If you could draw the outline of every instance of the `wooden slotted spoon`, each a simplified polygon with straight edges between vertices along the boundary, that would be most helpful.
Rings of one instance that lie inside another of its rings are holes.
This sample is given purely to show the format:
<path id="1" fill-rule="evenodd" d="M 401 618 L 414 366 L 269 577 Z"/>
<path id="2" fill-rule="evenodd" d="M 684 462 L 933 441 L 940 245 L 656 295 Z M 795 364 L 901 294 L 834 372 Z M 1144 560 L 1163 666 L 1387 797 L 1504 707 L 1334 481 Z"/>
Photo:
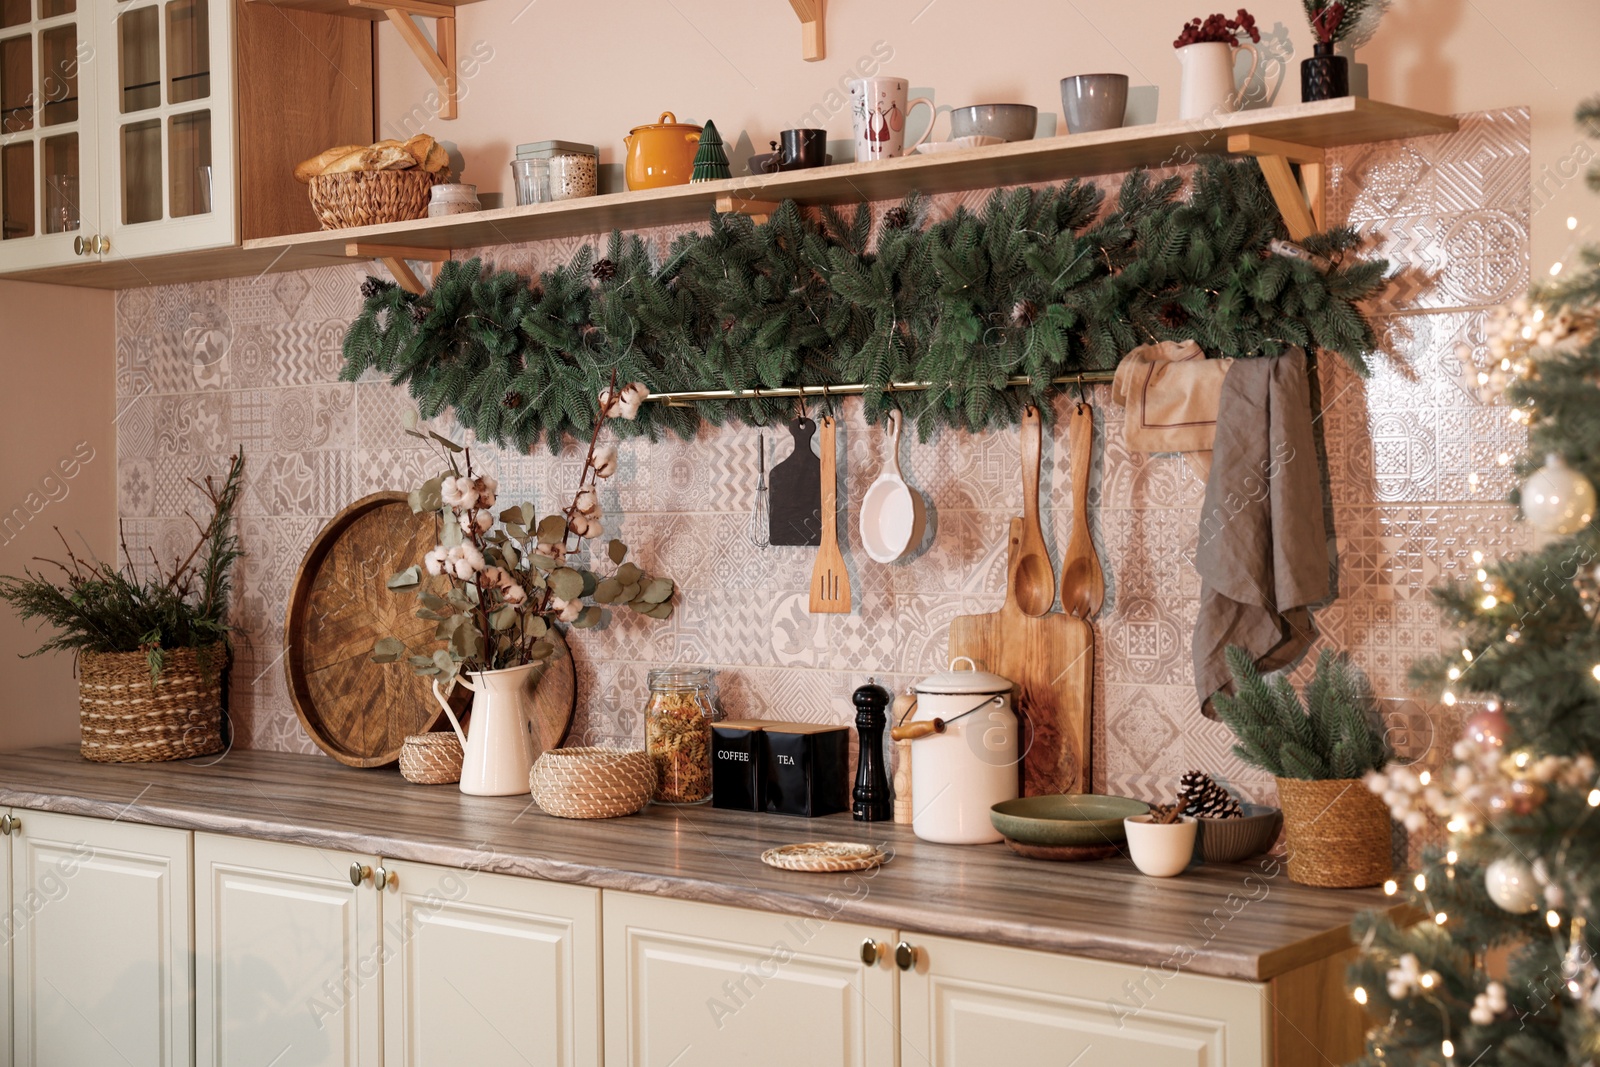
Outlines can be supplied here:
<path id="1" fill-rule="evenodd" d="M 837 483 L 835 437 L 835 421 L 831 416 L 820 419 L 821 435 L 821 542 L 816 558 L 811 583 L 809 609 L 811 613 L 850 613 L 852 609 L 850 580 L 837 538 Z"/>
<path id="2" fill-rule="evenodd" d="M 1055 573 L 1044 541 L 1039 514 L 1039 488 L 1041 453 L 1041 419 L 1037 408 L 1028 405 L 1022 414 L 1021 458 L 1024 504 L 1022 537 L 1017 560 L 1012 573 L 1013 588 L 1018 606 L 1025 615 L 1038 618 L 1051 611 L 1055 598 Z"/>
<path id="3" fill-rule="evenodd" d="M 1074 408 L 1069 431 L 1069 439 L 1072 485 L 1072 525 L 1064 560 L 1061 593 L 1063 609 L 1076 618 L 1091 618 L 1101 610 L 1105 593 L 1104 574 L 1096 553 L 1088 525 L 1087 507 L 1093 444 L 1093 414 L 1090 405 L 1080 402 Z"/>

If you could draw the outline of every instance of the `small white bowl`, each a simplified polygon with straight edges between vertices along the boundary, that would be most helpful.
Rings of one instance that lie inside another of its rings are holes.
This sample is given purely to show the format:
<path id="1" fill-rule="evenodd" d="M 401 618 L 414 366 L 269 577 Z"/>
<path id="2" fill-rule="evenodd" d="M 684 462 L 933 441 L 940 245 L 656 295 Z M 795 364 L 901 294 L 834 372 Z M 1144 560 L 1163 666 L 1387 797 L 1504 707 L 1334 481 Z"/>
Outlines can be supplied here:
<path id="1" fill-rule="evenodd" d="M 1150 814 L 1125 817 L 1124 824 L 1131 858 L 1140 871 L 1152 877 L 1170 877 L 1180 874 L 1189 864 L 1194 854 L 1198 825 L 1194 817 L 1180 816 L 1180 822 L 1165 824 L 1153 822 Z"/>

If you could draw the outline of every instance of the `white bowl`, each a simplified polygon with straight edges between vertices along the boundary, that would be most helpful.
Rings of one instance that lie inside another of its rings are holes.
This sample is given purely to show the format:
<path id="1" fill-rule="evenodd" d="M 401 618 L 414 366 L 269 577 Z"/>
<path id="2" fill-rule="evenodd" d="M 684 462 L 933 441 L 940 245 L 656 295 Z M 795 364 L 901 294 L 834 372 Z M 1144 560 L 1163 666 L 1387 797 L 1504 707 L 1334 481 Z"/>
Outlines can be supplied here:
<path id="1" fill-rule="evenodd" d="M 1152 877 L 1170 877 L 1181 873 L 1189 864 L 1194 854 L 1198 825 L 1194 817 L 1181 815 L 1179 823 L 1154 823 L 1150 814 L 1125 817 L 1124 824 L 1131 858 L 1140 871 Z"/>

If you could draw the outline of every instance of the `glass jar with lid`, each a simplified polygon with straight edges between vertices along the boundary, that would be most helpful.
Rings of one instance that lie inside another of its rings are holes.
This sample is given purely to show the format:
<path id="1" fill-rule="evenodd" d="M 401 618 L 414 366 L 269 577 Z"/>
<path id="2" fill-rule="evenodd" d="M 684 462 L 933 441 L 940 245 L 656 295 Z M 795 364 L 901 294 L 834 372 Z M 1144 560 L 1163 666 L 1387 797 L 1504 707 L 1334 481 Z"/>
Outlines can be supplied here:
<path id="1" fill-rule="evenodd" d="M 712 724 L 718 716 L 711 698 L 712 671 L 702 668 L 662 668 L 648 673 L 649 697 L 645 712 L 646 746 L 657 772 L 656 802 L 683 804 L 703 803 L 711 797 Z"/>
<path id="2" fill-rule="evenodd" d="M 596 146 L 558 140 L 550 140 L 517 146 L 517 160 L 545 160 L 548 168 L 548 200 L 559 201 L 596 195 L 598 186 L 598 154 Z"/>

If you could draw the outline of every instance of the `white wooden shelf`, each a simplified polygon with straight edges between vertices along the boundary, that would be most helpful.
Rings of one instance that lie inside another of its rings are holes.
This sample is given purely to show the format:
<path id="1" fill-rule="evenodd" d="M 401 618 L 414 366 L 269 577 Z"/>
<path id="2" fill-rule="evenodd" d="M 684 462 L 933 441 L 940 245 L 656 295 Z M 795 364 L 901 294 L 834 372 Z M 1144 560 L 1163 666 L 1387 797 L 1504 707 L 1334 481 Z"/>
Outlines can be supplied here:
<path id="1" fill-rule="evenodd" d="M 733 200 L 752 213 L 788 198 L 804 204 L 843 204 L 899 198 L 914 189 L 927 194 L 1053 181 L 1191 162 L 1198 155 L 1236 151 L 1261 156 L 1292 232 L 1320 213 L 1320 153 L 1328 148 L 1454 132 L 1459 125 L 1454 118 L 1355 97 L 1217 116 L 1203 121 L 1165 123 L 998 145 L 958 153 L 936 154 L 716 181 L 385 225 L 248 240 L 240 247 L 55 268 L 12 277 L 76 286 L 117 289 L 323 267 L 396 249 L 414 251 L 417 258 L 547 239 L 704 221 L 720 200 Z M 1290 164 L 1300 165 L 1311 203 L 1296 202 Z"/>

